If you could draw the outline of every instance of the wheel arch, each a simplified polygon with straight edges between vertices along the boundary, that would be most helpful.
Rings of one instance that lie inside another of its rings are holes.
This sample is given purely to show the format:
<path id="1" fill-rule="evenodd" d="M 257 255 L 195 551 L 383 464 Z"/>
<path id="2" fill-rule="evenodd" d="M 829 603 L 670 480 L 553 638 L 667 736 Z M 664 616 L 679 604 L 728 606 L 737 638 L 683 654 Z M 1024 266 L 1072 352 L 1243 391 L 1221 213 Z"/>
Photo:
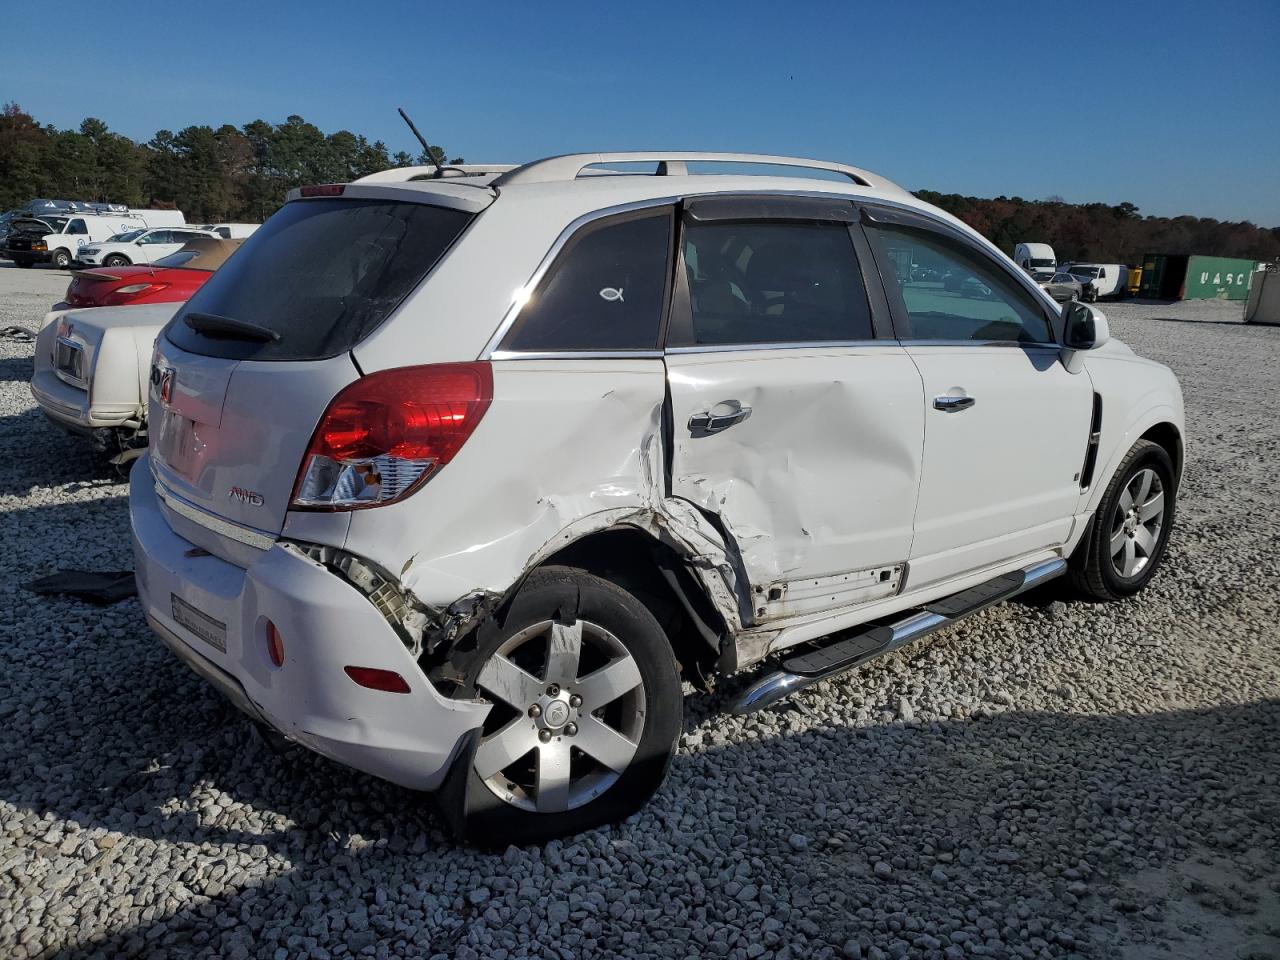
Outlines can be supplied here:
<path id="1" fill-rule="evenodd" d="M 629 592 L 649 608 L 666 633 L 686 679 L 705 688 L 721 664 L 726 647 L 731 648 L 729 627 L 683 556 L 671 545 L 654 536 L 647 530 L 624 524 L 589 533 L 546 556 L 535 568 L 553 565 L 574 567 L 611 581 Z"/>
<path id="2" fill-rule="evenodd" d="M 1154 424 L 1145 430 L 1138 439 L 1150 441 L 1162 447 L 1169 455 L 1174 465 L 1175 481 L 1180 483 L 1183 467 L 1183 461 L 1184 455 L 1182 433 L 1172 421 L 1166 420 Z"/>

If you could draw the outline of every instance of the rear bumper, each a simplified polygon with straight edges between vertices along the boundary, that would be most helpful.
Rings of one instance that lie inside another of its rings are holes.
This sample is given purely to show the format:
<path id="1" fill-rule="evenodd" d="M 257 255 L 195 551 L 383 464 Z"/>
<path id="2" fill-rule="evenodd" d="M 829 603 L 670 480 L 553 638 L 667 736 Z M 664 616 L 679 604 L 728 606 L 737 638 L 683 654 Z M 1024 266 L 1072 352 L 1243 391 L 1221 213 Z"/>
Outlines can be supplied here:
<path id="1" fill-rule="evenodd" d="M 279 543 L 258 553 L 246 569 L 198 550 L 169 527 L 156 494 L 148 456 L 137 461 L 131 473 L 130 508 L 139 596 L 150 624 L 169 647 L 244 712 L 318 753 L 365 772 L 416 790 L 437 788 L 469 732 L 480 726 L 490 707 L 486 703 L 444 699 L 426 679 L 393 630 L 359 591 L 320 565 Z M 342 669 L 348 665 L 394 670 L 407 680 L 411 693 L 397 694 L 371 690 L 355 684 Z M 174 619 L 178 608 L 195 610 L 225 627 L 225 638 L 205 639 Z M 285 665 L 276 669 L 266 651 L 266 622 L 274 623 L 285 641 Z"/>

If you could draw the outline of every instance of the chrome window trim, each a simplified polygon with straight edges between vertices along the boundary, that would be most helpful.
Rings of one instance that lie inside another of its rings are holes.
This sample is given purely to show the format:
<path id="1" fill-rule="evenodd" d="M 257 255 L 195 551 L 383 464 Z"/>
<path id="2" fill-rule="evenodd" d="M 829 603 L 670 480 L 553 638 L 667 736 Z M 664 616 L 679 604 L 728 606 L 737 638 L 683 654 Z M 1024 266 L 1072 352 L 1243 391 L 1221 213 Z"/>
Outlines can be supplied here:
<path id="1" fill-rule="evenodd" d="M 975 240 L 954 223 L 919 207 L 886 197 L 855 191 L 830 191 L 826 189 L 769 189 L 763 186 L 749 190 L 715 191 L 692 191 L 674 196 L 653 197 L 588 211 L 574 219 L 561 232 L 527 281 L 518 288 L 499 325 L 475 360 L 514 360 L 519 352 L 522 359 L 538 356 L 518 351 L 499 351 L 498 346 L 511 330 L 529 298 L 573 235 L 594 221 L 653 207 L 670 206 L 706 197 L 765 196 L 788 197 L 813 197 L 819 200 L 848 200 L 857 204 L 892 207 L 931 221 L 941 227 L 962 234 L 967 243 Z M 1013 269 L 1004 271 L 1041 301 L 1050 303 L 1061 313 L 1061 305 L 1040 288 L 1016 263 Z M 598 352 L 565 352 L 564 357 L 586 358 L 598 356 Z M 1006 256 L 995 244 L 979 234 L 980 241 L 989 245 L 999 256 Z M 629 356 L 648 355 L 649 351 L 624 351 Z M 801 343 L 794 346 L 813 346 L 813 343 Z"/>
<path id="2" fill-rule="evenodd" d="M 791 341 L 767 343 L 721 344 L 704 344 L 672 347 L 668 347 L 665 352 L 670 355 L 710 353 L 733 353 L 749 351 L 802 350 L 882 348 L 890 347 L 899 349 L 902 345 L 898 340 L 880 339 L 864 339 L 860 340 L 826 341 Z"/>
<path id="3" fill-rule="evenodd" d="M 495 350 L 486 358 L 493 361 L 607 359 L 661 359 L 664 354 L 660 351 L 647 350 L 625 351 L 537 351 Z"/>
<path id="4" fill-rule="evenodd" d="M 962 339 L 902 339 L 895 341 L 908 348 L 926 347 L 997 347 L 1027 350 L 1031 349 L 1036 350 L 1058 352 L 1063 348 L 1059 345 L 1054 343 L 1038 342 L 1027 342 L 1004 340 L 974 340 Z"/>
<path id="5" fill-rule="evenodd" d="M 158 498 L 168 507 L 180 516 L 223 537 L 265 551 L 270 549 L 277 541 L 277 537 L 246 527 L 213 515 L 191 504 L 164 488 L 161 482 L 155 481 L 155 491 Z"/>

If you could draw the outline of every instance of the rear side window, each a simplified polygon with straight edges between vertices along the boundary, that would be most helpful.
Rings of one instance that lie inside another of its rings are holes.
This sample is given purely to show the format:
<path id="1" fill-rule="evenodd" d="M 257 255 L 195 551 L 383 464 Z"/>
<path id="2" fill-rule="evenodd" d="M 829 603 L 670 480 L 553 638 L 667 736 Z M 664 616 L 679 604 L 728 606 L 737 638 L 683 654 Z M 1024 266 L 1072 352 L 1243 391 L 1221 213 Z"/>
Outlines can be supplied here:
<path id="1" fill-rule="evenodd" d="M 289 202 L 246 240 L 238 252 L 205 283 L 168 326 L 167 338 L 184 350 L 208 356 L 264 360 L 312 360 L 330 358 L 353 347 L 378 326 L 414 288 L 468 224 L 472 214 L 425 204 L 366 199 L 337 198 Z M 193 311 L 263 326 L 280 336 L 268 343 L 195 332 L 182 318 Z"/>
<path id="2" fill-rule="evenodd" d="M 685 224 L 683 253 L 689 293 L 690 330 L 673 333 L 668 342 L 674 346 L 850 341 L 873 338 L 869 305 L 848 226 L 840 223 L 765 222 L 689 222 Z"/>
<path id="3" fill-rule="evenodd" d="M 608 219 L 584 228 L 567 243 L 519 314 L 499 349 L 530 352 L 657 350 L 669 274 L 672 216 L 670 209 Z"/>

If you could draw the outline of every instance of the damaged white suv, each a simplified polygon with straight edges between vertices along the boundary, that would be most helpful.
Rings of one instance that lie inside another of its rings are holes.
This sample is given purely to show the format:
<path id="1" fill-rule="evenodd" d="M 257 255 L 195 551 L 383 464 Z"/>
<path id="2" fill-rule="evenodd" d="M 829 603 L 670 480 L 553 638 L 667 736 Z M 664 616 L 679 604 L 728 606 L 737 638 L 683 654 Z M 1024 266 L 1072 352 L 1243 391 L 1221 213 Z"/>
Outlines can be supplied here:
<path id="1" fill-rule="evenodd" d="M 487 845 L 536 840 L 615 820 L 637 810 L 661 783 L 682 726 L 682 679 L 704 687 L 737 672 L 732 709 L 754 710 L 1062 573 L 1094 599 L 1124 598 L 1147 585 L 1165 552 L 1183 458 L 1182 396 L 1172 372 L 1109 338 L 1104 316 L 1080 302 L 1061 309 L 1006 257 L 971 229 L 875 174 L 842 165 L 775 156 L 668 154 L 566 155 L 512 168 L 409 169 L 298 191 L 180 311 L 158 338 L 150 380 L 151 452 L 132 469 L 130 501 L 140 596 L 152 626 L 175 652 L 253 718 L 328 757 L 408 787 L 435 791 L 458 833 Z"/>

